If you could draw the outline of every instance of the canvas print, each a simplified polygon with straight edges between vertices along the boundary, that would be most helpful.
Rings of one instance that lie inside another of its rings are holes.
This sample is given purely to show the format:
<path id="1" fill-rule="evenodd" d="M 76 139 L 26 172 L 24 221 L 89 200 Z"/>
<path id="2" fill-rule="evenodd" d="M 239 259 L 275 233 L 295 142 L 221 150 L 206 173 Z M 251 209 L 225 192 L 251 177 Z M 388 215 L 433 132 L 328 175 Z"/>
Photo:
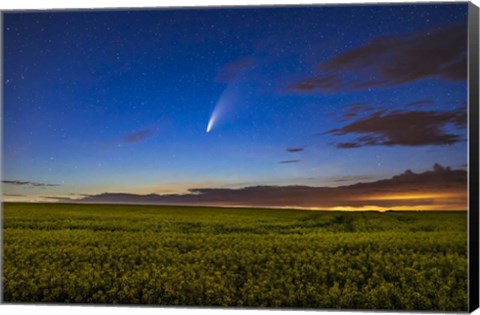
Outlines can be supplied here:
<path id="1" fill-rule="evenodd" d="M 468 307 L 468 40 L 469 3 L 214 8 L 192 8 L 3 12 L 3 65 L 2 290 L 4 303 L 45 303 L 317 309 L 467 311 Z"/>

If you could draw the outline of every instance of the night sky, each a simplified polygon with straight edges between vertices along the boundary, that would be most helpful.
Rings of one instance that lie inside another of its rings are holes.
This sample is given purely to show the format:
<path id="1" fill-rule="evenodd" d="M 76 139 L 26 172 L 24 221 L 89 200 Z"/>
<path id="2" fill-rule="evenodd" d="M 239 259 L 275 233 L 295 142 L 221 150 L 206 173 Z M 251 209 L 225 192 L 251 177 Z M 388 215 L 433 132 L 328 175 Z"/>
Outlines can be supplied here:
<path id="1" fill-rule="evenodd" d="M 4 13 L 4 37 L 3 173 L 4 201 L 64 201 L 234 205 L 251 206 L 283 206 L 330 209 L 423 209 L 427 210 L 466 209 L 467 126 L 467 3 L 442 5 L 401 5 L 212 9 Z M 302 195 L 303 191 L 313 187 L 323 190 Z"/>

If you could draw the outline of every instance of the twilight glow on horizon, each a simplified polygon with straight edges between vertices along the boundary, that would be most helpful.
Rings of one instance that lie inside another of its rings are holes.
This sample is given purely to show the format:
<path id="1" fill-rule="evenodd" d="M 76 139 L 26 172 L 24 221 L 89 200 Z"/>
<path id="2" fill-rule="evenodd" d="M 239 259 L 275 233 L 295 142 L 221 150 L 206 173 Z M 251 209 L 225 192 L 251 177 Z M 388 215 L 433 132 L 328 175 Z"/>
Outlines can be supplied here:
<path id="1" fill-rule="evenodd" d="M 184 9 L 48 12 L 10 12 L 3 15 L 3 37 L 4 41 L 2 187 L 4 201 L 170 204 L 350 210 L 467 210 L 467 3 L 452 4 L 280 7 L 221 9 Z"/>

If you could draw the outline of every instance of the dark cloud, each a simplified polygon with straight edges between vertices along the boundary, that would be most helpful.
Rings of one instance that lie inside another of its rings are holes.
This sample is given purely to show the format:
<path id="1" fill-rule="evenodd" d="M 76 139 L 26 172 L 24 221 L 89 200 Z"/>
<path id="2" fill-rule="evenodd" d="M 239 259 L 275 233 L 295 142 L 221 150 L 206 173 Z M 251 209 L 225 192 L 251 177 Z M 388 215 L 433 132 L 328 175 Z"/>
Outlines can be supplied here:
<path id="1" fill-rule="evenodd" d="M 70 199 L 70 202 L 93 203 L 157 204 L 170 205 L 204 205 L 278 207 L 315 207 L 319 208 L 342 207 L 360 207 L 367 206 L 388 208 L 401 206 L 403 207 L 424 206 L 428 209 L 442 210 L 446 207 L 462 210 L 466 209 L 467 197 L 467 172 L 463 170 L 455 170 L 436 164 L 432 170 L 421 173 L 415 173 L 409 170 L 392 178 L 366 183 L 358 183 L 346 186 L 332 187 L 288 186 L 252 186 L 238 189 L 214 188 L 191 189 L 187 194 L 156 195 L 158 194 L 142 195 L 119 193 L 107 193 L 89 196 L 79 200 Z M 65 197 L 58 200 L 65 202 Z"/>
<path id="2" fill-rule="evenodd" d="M 222 67 L 218 72 L 216 77 L 216 81 L 220 82 L 229 83 L 238 81 L 245 72 L 252 69 L 255 65 L 255 57 L 244 57 L 228 64 Z"/>
<path id="3" fill-rule="evenodd" d="M 2 180 L 2 183 L 10 184 L 15 185 L 30 185 L 31 182 L 26 181 L 10 180 Z"/>
<path id="4" fill-rule="evenodd" d="M 124 141 L 128 143 L 136 143 L 144 140 L 154 135 L 155 131 L 154 129 L 147 129 L 128 134 L 123 138 Z"/>
<path id="5" fill-rule="evenodd" d="M 344 149 L 353 148 L 357 148 L 362 146 L 361 144 L 354 142 L 344 142 L 342 143 L 338 143 L 335 145 L 339 148 L 346 148 Z"/>
<path id="6" fill-rule="evenodd" d="M 19 186 L 38 187 L 48 187 L 61 186 L 58 184 L 53 184 L 34 182 L 28 181 L 10 180 L 2 180 L 2 183 L 7 184 L 15 185 Z"/>
<path id="7" fill-rule="evenodd" d="M 298 92 L 311 92 L 317 90 L 328 92 L 335 92 L 341 90 L 341 83 L 340 78 L 333 74 L 329 75 L 323 75 L 319 77 L 309 78 L 303 80 L 289 86 L 287 90 Z"/>
<path id="8" fill-rule="evenodd" d="M 297 163 L 301 161 L 302 160 L 285 160 L 283 161 L 278 162 L 282 164 L 286 164 Z"/>
<path id="9" fill-rule="evenodd" d="M 355 117 L 362 113 L 365 113 L 371 111 L 375 109 L 375 107 L 369 104 L 365 103 L 353 103 L 346 106 L 346 111 L 343 115 L 343 120 L 347 120 Z"/>
<path id="10" fill-rule="evenodd" d="M 75 199 L 67 197 L 49 196 L 42 196 L 43 199 L 50 200 L 58 202 L 67 202 L 67 203 L 75 201 Z"/>
<path id="11" fill-rule="evenodd" d="M 422 32 L 383 37 L 374 40 L 361 47 L 351 50 L 333 58 L 318 66 L 316 75 L 304 79 L 289 86 L 287 90 L 299 92 L 333 92 L 355 90 L 380 87 L 387 87 L 415 81 L 421 79 L 432 77 L 455 81 L 466 80 L 467 76 L 467 28 L 465 23 L 460 25 L 452 25 L 437 31 L 426 30 Z"/>
<path id="12" fill-rule="evenodd" d="M 467 121 L 467 116 L 466 111 L 395 111 L 391 112 L 377 111 L 368 116 L 357 120 L 341 128 L 326 132 L 338 136 L 353 134 L 356 135 L 363 135 L 358 137 L 353 141 L 337 143 L 337 148 L 355 148 L 372 145 L 381 145 L 392 146 L 396 145 L 411 146 L 438 145 L 448 145 L 456 143 L 463 140 L 459 135 L 445 132 L 445 127 L 450 125 L 459 128 L 465 128 Z"/>
<path id="13" fill-rule="evenodd" d="M 304 149 L 300 147 L 295 147 L 297 148 L 288 148 L 286 149 L 288 152 L 295 153 L 304 151 Z"/>
<path id="14" fill-rule="evenodd" d="M 124 145 L 128 145 L 138 143 L 147 139 L 161 132 L 165 127 L 165 123 L 159 123 L 155 125 L 155 126 L 139 130 L 122 135 L 117 138 L 105 143 L 103 148 L 107 150 L 114 148 L 122 147 Z"/>
<path id="15" fill-rule="evenodd" d="M 366 180 L 370 180 L 374 177 L 368 176 L 342 176 L 344 177 L 340 177 L 332 178 L 331 181 L 334 182 L 346 182 L 359 181 Z"/>
<path id="16" fill-rule="evenodd" d="M 425 106 L 433 105 L 435 103 L 431 100 L 419 100 L 417 101 L 411 102 L 406 104 L 406 106 L 420 107 Z"/>

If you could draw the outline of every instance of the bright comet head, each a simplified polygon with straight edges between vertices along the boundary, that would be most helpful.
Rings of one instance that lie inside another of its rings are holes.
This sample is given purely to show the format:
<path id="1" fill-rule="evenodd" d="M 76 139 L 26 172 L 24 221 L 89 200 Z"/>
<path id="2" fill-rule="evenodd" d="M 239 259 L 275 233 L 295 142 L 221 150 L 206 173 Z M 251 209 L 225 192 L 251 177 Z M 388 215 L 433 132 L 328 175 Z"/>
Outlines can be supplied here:
<path id="1" fill-rule="evenodd" d="M 211 115 L 213 116 L 211 116 L 207 126 L 206 132 L 209 133 L 211 130 L 215 121 L 215 114 L 215 113 Z"/>

